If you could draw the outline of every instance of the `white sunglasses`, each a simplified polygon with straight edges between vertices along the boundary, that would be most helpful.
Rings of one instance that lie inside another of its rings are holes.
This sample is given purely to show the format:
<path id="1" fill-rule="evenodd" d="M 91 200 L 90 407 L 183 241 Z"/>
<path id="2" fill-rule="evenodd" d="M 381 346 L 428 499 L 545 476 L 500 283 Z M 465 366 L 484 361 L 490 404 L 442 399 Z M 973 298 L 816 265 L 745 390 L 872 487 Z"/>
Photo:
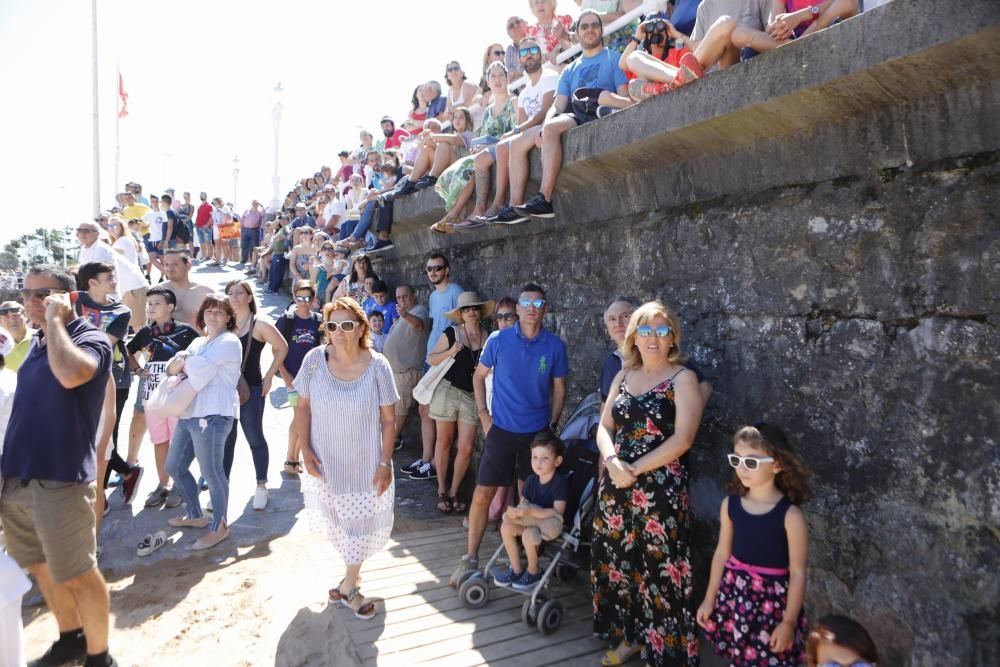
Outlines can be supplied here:
<path id="1" fill-rule="evenodd" d="M 744 457 L 734 454 L 728 454 L 727 456 L 729 464 L 735 469 L 739 468 L 741 463 L 745 469 L 752 471 L 757 470 L 762 463 L 770 463 L 774 461 L 774 457 Z"/>

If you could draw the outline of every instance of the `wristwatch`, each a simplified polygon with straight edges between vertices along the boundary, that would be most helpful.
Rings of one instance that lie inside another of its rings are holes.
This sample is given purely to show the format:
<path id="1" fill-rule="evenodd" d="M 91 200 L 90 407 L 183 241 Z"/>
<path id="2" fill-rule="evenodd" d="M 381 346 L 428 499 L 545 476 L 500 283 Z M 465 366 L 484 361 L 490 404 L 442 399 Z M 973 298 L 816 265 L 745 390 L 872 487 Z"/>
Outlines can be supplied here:
<path id="1" fill-rule="evenodd" d="M 638 45 L 642 43 L 642 40 L 637 37 L 634 34 L 631 38 L 633 42 L 634 42 Z"/>
<path id="2" fill-rule="evenodd" d="M 820 12 L 820 8 L 818 5 L 814 5 L 809 8 L 810 12 L 813 17 L 815 17 L 819 16 Z"/>

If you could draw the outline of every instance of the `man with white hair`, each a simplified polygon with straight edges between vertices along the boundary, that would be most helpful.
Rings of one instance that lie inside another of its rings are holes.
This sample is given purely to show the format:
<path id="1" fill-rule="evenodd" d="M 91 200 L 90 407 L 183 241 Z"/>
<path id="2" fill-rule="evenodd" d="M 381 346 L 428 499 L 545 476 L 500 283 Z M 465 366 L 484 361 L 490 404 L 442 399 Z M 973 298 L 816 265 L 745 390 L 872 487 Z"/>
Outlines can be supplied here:
<path id="1" fill-rule="evenodd" d="M 92 262 L 104 262 L 115 266 L 114 278 L 118 286 L 118 295 L 124 305 L 128 306 L 131 312 L 129 327 L 135 332 L 145 324 L 147 282 L 138 265 L 114 250 L 100 234 L 102 230 L 96 222 L 85 221 L 79 224 L 76 231 L 80 246 L 78 263 L 82 265 Z"/>

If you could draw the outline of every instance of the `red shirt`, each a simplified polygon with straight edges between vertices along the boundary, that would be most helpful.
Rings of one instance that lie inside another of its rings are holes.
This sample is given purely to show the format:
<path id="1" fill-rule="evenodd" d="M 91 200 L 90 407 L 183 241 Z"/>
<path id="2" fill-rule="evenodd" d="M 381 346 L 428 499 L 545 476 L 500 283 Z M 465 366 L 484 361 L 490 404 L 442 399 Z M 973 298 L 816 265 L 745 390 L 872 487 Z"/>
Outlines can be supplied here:
<path id="1" fill-rule="evenodd" d="M 385 149 L 396 149 L 400 148 L 402 140 L 409 137 L 410 133 L 401 128 L 395 130 L 392 136 L 386 138 L 384 146 Z"/>
<path id="2" fill-rule="evenodd" d="M 198 207 L 196 215 L 196 227 L 203 228 L 211 225 L 213 208 L 210 203 L 204 202 Z"/>

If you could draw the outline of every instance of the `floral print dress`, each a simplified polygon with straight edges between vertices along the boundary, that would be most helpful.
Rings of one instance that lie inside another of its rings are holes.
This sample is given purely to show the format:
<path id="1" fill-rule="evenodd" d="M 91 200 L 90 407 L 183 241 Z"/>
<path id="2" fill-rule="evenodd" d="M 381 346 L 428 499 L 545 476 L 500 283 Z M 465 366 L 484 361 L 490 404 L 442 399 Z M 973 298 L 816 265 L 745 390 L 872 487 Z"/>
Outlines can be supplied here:
<path id="1" fill-rule="evenodd" d="M 653 666 L 672 665 L 695 666 L 699 664 L 693 594 L 693 577 L 690 562 L 691 534 L 686 456 L 666 466 L 640 475 L 634 485 L 626 489 L 614 487 L 606 470 L 600 482 L 591 553 L 595 633 L 615 646 L 623 640 L 643 645 L 643 659 Z M 616 429 L 614 443 L 617 454 L 624 462 L 633 462 L 665 442 L 673 433 L 675 415 L 674 382 L 675 375 L 637 397 L 630 394 L 623 379 L 612 411 Z"/>

